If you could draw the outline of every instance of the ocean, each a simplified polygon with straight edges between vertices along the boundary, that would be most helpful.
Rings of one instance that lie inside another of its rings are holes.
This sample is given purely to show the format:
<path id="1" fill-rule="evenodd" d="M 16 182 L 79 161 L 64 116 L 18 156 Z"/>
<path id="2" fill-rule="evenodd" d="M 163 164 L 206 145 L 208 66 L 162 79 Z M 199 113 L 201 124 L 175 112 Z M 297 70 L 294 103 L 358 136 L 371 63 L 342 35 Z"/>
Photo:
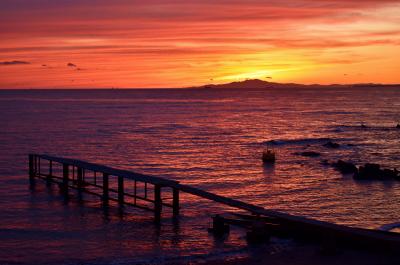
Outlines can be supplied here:
<path id="1" fill-rule="evenodd" d="M 72 90 L 0 90 L 0 264 L 155 264 L 251 254 L 254 250 L 248 247 L 243 230 L 234 228 L 228 237 L 222 243 L 207 232 L 212 215 L 226 211 L 223 206 L 183 194 L 180 223 L 173 222 L 166 214 L 159 227 L 153 223 L 153 214 L 132 208 L 121 211 L 114 204 L 106 212 L 97 198 L 87 194 L 80 198 L 74 193 L 69 201 L 65 201 L 57 186 L 48 187 L 40 180 L 33 188 L 29 184 L 27 170 L 29 153 L 35 153 L 74 158 L 180 181 L 209 191 L 267 208 L 355 227 L 377 228 L 384 224 L 400 221 L 400 181 L 356 181 L 349 175 L 343 175 L 330 166 L 324 165 L 321 160 L 332 162 L 342 159 L 360 165 L 367 163 L 378 163 L 387 168 L 400 168 L 400 129 L 395 128 L 400 121 L 400 87 L 354 87 L 356 88 L 252 89 Z M 264 166 L 261 160 L 262 150 L 267 147 L 277 152 L 277 163 L 272 166 Z M 290 247 L 290 243 L 277 241 L 265 251 L 276 251 L 280 248 Z M 320 152 L 321 157 L 305 157 L 297 154 L 306 151 Z M 339 148 L 333 149 L 322 146 L 329 141 L 340 144 Z"/>

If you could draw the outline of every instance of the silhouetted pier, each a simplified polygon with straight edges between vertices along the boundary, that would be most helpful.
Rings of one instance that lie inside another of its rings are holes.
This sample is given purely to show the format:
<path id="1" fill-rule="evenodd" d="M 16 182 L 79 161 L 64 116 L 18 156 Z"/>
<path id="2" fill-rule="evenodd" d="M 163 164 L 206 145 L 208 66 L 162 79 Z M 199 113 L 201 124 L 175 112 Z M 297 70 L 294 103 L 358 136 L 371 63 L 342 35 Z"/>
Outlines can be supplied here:
<path id="1" fill-rule="evenodd" d="M 48 183 L 58 183 L 66 196 L 68 196 L 69 189 L 73 189 L 100 197 L 104 204 L 108 205 L 109 201 L 116 201 L 120 206 L 127 205 L 154 212 L 156 220 L 160 219 L 163 206 L 172 208 L 174 217 L 179 214 L 179 189 L 178 182 L 152 176 L 148 176 L 141 174 L 77 160 L 56 157 L 45 155 L 29 154 L 29 175 L 32 182 L 35 177 L 44 179 Z M 166 203 L 162 199 L 162 189 L 170 188 L 172 195 L 172 201 Z"/>
<path id="2" fill-rule="evenodd" d="M 397 250 L 400 246 L 400 239 L 399 234 L 395 233 L 368 229 L 356 228 L 330 223 L 270 210 L 237 200 L 222 196 L 171 180 L 118 169 L 78 160 L 35 154 L 29 154 L 29 176 L 32 183 L 35 178 L 42 178 L 48 183 L 58 183 L 64 194 L 68 196 L 69 189 L 74 189 L 100 197 L 104 204 L 108 205 L 109 201 L 116 201 L 120 206 L 127 205 L 154 212 L 155 221 L 161 220 L 163 207 L 171 208 L 174 218 L 179 215 L 180 208 L 179 197 L 181 191 L 193 195 L 234 208 L 246 211 L 248 214 L 238 214 L 236 219 L 221 217 L 214 219 L 214 224 L 232 224 L 241 225 L 245 227 L 254 224 L 253 220 L 263 224 L 263 228 L 303 238 L 321 240 L 329 239 L 331 241 L 370 247 L 377 249 Z M 168 199 L 163 193 L 172 195 Z"/>

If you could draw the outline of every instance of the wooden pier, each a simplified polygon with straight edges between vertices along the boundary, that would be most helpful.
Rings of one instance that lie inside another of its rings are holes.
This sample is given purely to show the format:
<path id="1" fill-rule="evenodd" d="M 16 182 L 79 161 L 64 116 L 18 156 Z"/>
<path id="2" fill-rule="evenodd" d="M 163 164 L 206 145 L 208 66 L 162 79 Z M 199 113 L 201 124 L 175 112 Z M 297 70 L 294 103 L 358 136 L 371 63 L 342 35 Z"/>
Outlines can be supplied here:
<path id="1" fill-rule="evenodd" d="M 356 228 L 330 223 L 270 210 L 240 201 L 215 194 L 188 185 L 184 185 L 176 181 L 156 177 L 77 160 L 37 154 L 29 154 L 29 181 L 34 182 L 35 178 L 42 178 L 48 183 L 58 183 L 63 193 L 68 196 L 69 189 L 75 189 L 79 192 L 86 192 L 99 197 L 106 206 L 111 201 L 115 201 L 121 206 L 128 205 L 153 212 L 156 221 L 160 221 L 162 212 L 164 207 L 171 208 L 173 217 L 178 217 L 180 209 L 179 200 L 180 191 L 190 194 L 237 209 L 247 212 L 246 218 L 260 221 L 267 220 L 273 220 L 272 225 L 279 225 L 279 229 L 292 236 L 316 240 L 323 240 L 328 239 L 340 243 L 344 243 L 352 245 L 357 244 L 361 247 L 370 247 L 376 249 L 397 251 L 400 247 L 400 235 L 396 233 L 368 229 Z M 250 223 L 247 221 L 233 221 L 222 217 L 221 221 L 227 223 Z M 171 199 L 163 196 L 164 192 L 170 194 Z"/>
<path id="2" fill-rule="evenodd" d="M 30 180 L 34 182 L 34 178 L 42 178 L 48 183 L 58 183 L 66 197 L 70 189 L 74 189 L 100 197 L 104 205 L 108 205 L 109 201 L 115 201 L 121 206 L 127 205 L 154 212 L 154 216 L 156 220 L 160 220 L 163 207 L 167 207 L 172 208 L 172 212 L 175 217 L 179 215 L 179 193 L 178 182 L 156 177 L 144 175 L 124 170 L 120 170 L 105 166 L 72 159 L 55 157 L 46 155 L 29 154 L 29 172 Z M 173 198 L 167 202 L 162 200 L 162 192 L 169 188 Z M 55 171 L 55 167 L 58 167 L 58 175 Z"/>

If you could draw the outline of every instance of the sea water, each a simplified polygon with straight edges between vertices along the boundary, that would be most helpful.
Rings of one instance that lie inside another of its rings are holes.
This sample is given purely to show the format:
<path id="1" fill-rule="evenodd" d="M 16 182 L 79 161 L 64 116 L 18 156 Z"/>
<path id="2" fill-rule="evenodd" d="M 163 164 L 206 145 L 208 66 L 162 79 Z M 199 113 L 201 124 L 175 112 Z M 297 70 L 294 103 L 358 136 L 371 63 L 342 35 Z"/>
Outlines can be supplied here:
<path id="1" fill-rule="evenodd" d="M 82 199 L 72 191 L 70 200 L 66 201 L 55 184 L 49 187 L 39 180 L 34 187 L 29 185 L 27 171 L 29 152 L 79 159 L 175 180 L 212 192 L 267 208 L 341 224 L 367 228 L 376 228 L 384 224 L 400 221 L 400 181 L 356 181 L 349 175 L 343 175 L 321 161 L 333 162 L 342 159 L 360 165 L 367 163 L 378 163 L 387 168 L 400 168 L 400 129 L 394 128 L 400 121 L 400 88 L 358 87 L 354 88 L 298 89 L 261 89 L 127 90 L 6 90 L 0 92 L 0 264 L 151 264 L 235 255 L 246 255 L 249 251 L 242 230 L 236 229 L 222 242 L 207 233 L 211 215 L 230 210 L 217 204 L 185 194 L 181 195 L 181 216 L 179 222 L 173 222 L 167 210 L 159 227 L 153 223 L 153 214 L 128 207 L 122 213 L 115 204 L 105 210 L 98 198 L 84 194 Z M 277 160 L 275 165 L 262 165 L 261 154 L 265 147 L 275 149 Z M 320 157 L 305 157 L 297 154 L 306 151 L 320 152 Z M 329 141 L 340 144 L 339 148 L 333 149 L 322 146 Z"/>

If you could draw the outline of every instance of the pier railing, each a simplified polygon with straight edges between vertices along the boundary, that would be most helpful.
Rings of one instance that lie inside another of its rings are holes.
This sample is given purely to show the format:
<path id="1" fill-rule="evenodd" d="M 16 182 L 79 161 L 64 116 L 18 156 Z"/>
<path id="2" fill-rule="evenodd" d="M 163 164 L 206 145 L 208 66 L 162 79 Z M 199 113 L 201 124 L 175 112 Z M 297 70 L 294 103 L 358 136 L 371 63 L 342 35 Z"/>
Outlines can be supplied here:
<path id="1" fill-rule="evenodd" d="M 159 222 L 163 207 L 172 208 L 174 218 L 179 215 L 179 193 L 183 192 L 213 201 L 234 208 L 246 211 L 256 218 L 263 217 L 273 218 L 278 223 L 287 231 L 310 238 L 328 238 L 370 246 L 392 249 L 398 251 L 400 244 L 398 234 L 367 229 L 355 228 L 293 215 L 271 210 L 244 202 L 212 193 L 187 185 L 181 184 L 176 181 L 141 174 L 77 160 L 37 154 L 29 154 L 29 177 L 32 183 L 36 177 L 45 179 L 48 184 L 54 182 L 59 184 L 63 192 L 67 197 L 69 189 L 76 189 L 80 192 L 84 192 L 99 196 L 106 206 L 111 200 L 117 202 L 120 206 L 129 205 L 154 212 L 155 220 Z M 166 198 L 162 192 L 169 191 L 173 198 Z"/>
<path id="2" fill-rule="evenodd" d="M 153 211 L 157 220 L 161 217 L 162 206 L 172 208 L 174 217 L 179 215 L 179 193 L 183 192 L 228 206 L 258 215 L 266 215 L 268 211 L 261 207 L 230 198 L 222 196 L 187 185 L 181 184 L 177 181 L 146 175 L 125 170 L 116 169 L 106 166 L 73 159 L 56 157 L 47 155 L 37 154 L 29 154 L 29 175 L 32 182 L 35 177 L 44 179 L 48 183 L 58 183 L 66 196 L 69 189 L 76 189 L 80 192 L 84 192 L 99 196 L 106 205 L 110 201 L 115 201 L 121 205 L 129 205 L 146 210 Z M 162 197 L 162 192 L 169 188 L 172 199 L 168 198 Z M 58 165 L 58 172 L 55 171 L 55 165 Z M 148 205 L 143 205 L 144 201 Z"/>
<path id="3" fill-rule="evenodd" d="M 66 196 L 68 196 L 69 189 L 73 189 L 100 197 L 106 206 L 111 201 L 118 202 L 119 206 L 128 205 L 153 212 L 156 220 L 160 219 L 163 206 L 171 208 L 174 216 L 179 215 L 179 195 L 178 182 L 161 178 L 150 176 L 100 165 L 72 159 L 55 157 L 46 155 L 29 154 L 29 175 L 32 182 L 35 177 L 44 179 L 48 183 L 58 183 Z M 172 198 L 163 198 L 161 192 L 167 188 L 171 189 L 169 194 L 172 194 Z"/>

